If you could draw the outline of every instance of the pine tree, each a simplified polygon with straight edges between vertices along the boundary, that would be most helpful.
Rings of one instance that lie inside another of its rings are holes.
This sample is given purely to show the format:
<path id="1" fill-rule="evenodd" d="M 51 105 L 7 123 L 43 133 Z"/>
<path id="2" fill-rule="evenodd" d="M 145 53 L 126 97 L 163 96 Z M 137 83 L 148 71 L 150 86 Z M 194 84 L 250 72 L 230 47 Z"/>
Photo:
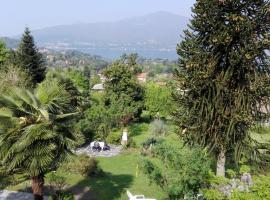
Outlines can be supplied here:
<path id="1" fill-rule="evenodd" d="M 178 124 L 182 129 L 182 136 L 188 144 L 197 143 L 210 149 L 217 157 L 217 175 L 224 176 L 225 172 L 226 152 L 234 150 L 237 154 L 244 145 L 244 142 L 251 140 L 248 129 L 257 122 L 262 120 L 268 117 L 263 108 L 269 106 L 269 85 L 270 87 L 269 66 L 267 52 L 270 47 L 269 29 L 270 27 L 270 6 L 269 1 L 263 0 L 197 0 L 193 10 L 193 17 L 187 31 L 186 29 L 184 40 L 178 45 L 177 50 L 179 57 L 179 63 L 175 76 L 177 84 L 177 92 L 175 99 L 179 106 L 175 114 L 175 118 Z"/>
<path id="2" fill-rule="evenodd" d="M 8 49 L 6 47 L 5 42 L 4 44 L 1 40 L 0 42 L 0 65 L 1 65 L 7 60 L 8 56 Z"/>
<path id="3" fill-rule="evenodd" d="M 33 83 L 36 84 L 41 82 L 44 80 L 46 73 L 46 69 L 44 61 L 42 57 L 42 55 L 38 50 L 34 42 L 34 39 L 30 32 L 29 28 L 26 28 L 17 51 L 17 57 L 16 55 L 17 60 L 16 60 L 18 65 L 28 72 L 32 78 Z"/>

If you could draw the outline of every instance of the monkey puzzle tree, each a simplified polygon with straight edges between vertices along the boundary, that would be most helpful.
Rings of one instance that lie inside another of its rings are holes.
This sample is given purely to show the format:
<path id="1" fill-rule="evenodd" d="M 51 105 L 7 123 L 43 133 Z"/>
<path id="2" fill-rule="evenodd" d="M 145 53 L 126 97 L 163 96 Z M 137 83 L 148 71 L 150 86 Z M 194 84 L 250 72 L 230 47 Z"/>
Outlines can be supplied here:
<path id="1" fill-rule="evenodd" d="M 179 63 L 175 75 L 177 86 L 177 90 L 175 99 L 179 106 L 175 114 L 176 121 L 183 130 L 181 134 L 187 143 L 197 143 L 208 148 L 217 155 L 217 175 L 224 176 L 225 170 L 226 152 L 242 145 L 250 136 L 247 130 L 256 122 L 262 120 L 267 117 L 267 112 L 262 111 L 269 105 L 269 87 L 270 81 L 269 72 L 268 53 L 270 45 L 269 31 L 270 25 L 270 10 L 269 1 L 263 0 L 197 0 L 193 10 L 193 17 L 187 31 L 186 29 L 184 40 L 178 45 L 177 50 L 179 57 Z"/>

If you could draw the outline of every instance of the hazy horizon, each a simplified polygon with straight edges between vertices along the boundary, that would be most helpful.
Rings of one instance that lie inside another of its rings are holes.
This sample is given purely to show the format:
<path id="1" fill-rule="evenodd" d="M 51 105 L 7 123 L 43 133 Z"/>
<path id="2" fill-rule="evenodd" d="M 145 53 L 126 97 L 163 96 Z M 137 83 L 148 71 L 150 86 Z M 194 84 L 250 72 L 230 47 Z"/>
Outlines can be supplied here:
<path id="1" fill-rule="evenodd" d="M 117 0 L 108 2 L 104 0 L 92 0 L 88 1 L 84 0 L 78 0 L 74 1 L 70 0 L 60 0 L 56 1 L 50 0 L 45 1 L 27 0 L 23 1 L 17 0 L 10 0 L 2 3 L 3 10 L 0 13 L 0 18 L 9 20 L 1 20 L 0 23 L 1 28 L 0 32 L 0 36 L 7 36 L 11 37 L 22 33 L 26 25 L 33 30 L 47 27 L 68 24 L 82 23 L 111 22 L 123 19 L 146 15 L 156 12 L 163 11 L 183 16 L 190 17 L 191 13 L 191 8 L 195 2 L 195 0 L 185 0 L 187 1 L 171 0 L 167 1 L 161 0 L 132 0 Z"/>

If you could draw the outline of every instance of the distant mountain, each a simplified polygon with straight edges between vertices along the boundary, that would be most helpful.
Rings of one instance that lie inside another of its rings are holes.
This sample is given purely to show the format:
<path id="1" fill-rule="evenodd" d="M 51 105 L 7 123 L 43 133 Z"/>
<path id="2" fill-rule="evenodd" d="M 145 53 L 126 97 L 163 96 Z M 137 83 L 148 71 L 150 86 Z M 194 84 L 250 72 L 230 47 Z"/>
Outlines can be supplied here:
<path id="1" fill-rule="evenodd" d="M 10 38 L 8 37 L 0 37 L 0 41 L 3 41 L 6 45 L 7 48 L 17 48 L 19 44 L 19 40 Z"/>
<path id="2" fill-rule="evenodd" d="M 69 25 L 61 25 L 32 31 L 35 38 L 39 45 L 48 48 L 62 50 L 77 50 L 109 58 L 114 58 L 120 56 L 122 53 L 137 52 L 142 56 L 156 58 L 156 57 L 172 59 L 176 59 L 176 53 L 175 49 L 176 45 L 180 40 L 180 35 L 185 28 L 188 22 L 188 18 L 166 12 L 158 12 L 149 15 L 122 20 L 114 22 L 94 23 L 84 23 Z"/>

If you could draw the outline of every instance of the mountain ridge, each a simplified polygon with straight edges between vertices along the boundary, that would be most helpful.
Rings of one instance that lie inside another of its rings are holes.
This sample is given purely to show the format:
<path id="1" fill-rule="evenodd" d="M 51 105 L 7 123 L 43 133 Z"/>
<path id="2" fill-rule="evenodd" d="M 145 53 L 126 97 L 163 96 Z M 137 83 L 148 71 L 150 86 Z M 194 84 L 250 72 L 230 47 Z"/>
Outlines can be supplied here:
<path id="1" fill-rule="evenodd" d="M 115 58 L 124 53 L 136 52 L 145 57 L 154 58 L 158 58 L 176 59 L 176 45 L 181 40 L 180 36 L 187 26 L 188 18 L 183 16 L 163 11 L 157 11 L 159 12 L 152 13 L 142 16 L 124 19 L 113 22 L 106 22 L 84 23 L 54 26 L 36 30 L 32 30 L 32 32 L 38 45 L 44 47 L 57 50 L 76 50 L 109 58 Z"/>

